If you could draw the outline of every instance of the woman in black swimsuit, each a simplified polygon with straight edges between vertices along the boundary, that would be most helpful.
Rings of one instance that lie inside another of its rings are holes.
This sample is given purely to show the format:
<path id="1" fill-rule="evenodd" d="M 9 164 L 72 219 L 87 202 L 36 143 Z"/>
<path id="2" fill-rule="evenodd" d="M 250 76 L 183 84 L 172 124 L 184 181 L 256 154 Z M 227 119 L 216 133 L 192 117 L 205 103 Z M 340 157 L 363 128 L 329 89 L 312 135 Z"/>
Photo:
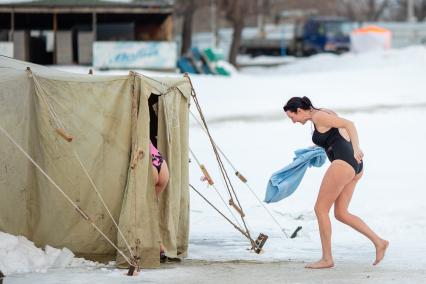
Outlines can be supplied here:
<path id="1" fill-rule="evenodd" d="M 358 217 L 348 212 L 348 207 L 356 185 L 363 174 L 363 153 L 360 148 L 356 129 L 353 122 L 337 116 L 334 112 L 327 110 L 315 108 L 307 97 L 292 97 L 283 108 L 287 115 L 294 123 L 298 122 L 304 125 L 309 119 L 314 125 L 315 129 L 311 138 L 315 144 L 324 148 L 331 163 L 323 179 L 315 206 L 315 211 L 318 221 L 322 246 L 322 257 L 319 261 L 306 265 L 306 268 L 329 268 L 334 266 L 331 250 L 331 224 L 329 216 L 330 207 L 334 204 L 334 211 L 336 219 L 350 226 L 370 239 L 376 247 L 376 259 L 372 265 L 378 264 L 383 258 L 389 242 L 381 238 L 372 230 Z"/>

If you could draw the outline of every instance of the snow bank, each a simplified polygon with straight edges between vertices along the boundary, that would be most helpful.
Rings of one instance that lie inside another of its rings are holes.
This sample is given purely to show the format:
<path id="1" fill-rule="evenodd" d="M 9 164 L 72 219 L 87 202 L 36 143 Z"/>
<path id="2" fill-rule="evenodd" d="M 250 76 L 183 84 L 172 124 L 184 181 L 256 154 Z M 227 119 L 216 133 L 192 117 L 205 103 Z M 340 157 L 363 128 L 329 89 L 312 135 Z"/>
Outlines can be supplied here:
<path id="1" fill-rule="evenodd" d="M 422 90 L 426 76 L 426 47 L 416 46 L 399 50 L 391 50 L 358 55 L 350 54 L 339 56 L 328 54 L 319 55 L 299 60 L 295 63 L 275 68 L 247 68 L 227 78 L 215 76 L 192 75 L 192 80 L 205 116 L 208 122 L 231 121 L 258 121 L 268 119 L 283 119 L 282 105 L 292 96 L 308 96 L 316 106 L 327 107 L 333 109 L 339 113 L 393 107 L 410 106 L 424 104 L 426 100 Z"/>
<path id="2" fill-rule="evenodd" d="M 36 272 L 44 273 L 50 268 L 63 268 L 69 266 L 92 266 L 97 264 L 95 263 L 74 257 L 74 255 L 68 248 L 58 249 L 48 246 L 43 249 L 37 248 L 34 243 L 22 236 L 14 236 L 8 233 L 0 232 L 0 270 L 6 275 L 21 273 Z"/>
<path id="3" fill-rule="evenodd" d="M 370 69 L 368 70 L 375 70 L 385 68 L 397 68 L 401 66 L 419 66 L 424 67 L 426 63 L 426 46 L 412 46 L 406 48 L 375 51 L 360 54 L 350 53 L 346 53 L 341 55 L 329 54 L 320 54 L 301 60 L 295 61 L 295 64 L 289 64 L 273 69 L 262 69 L 256 68 L 246 69 L 243 73 L 260 74 L 281 75 L 285 74 L 314 73 L 328 72 L 348 70 L 350 71 Z M 278 62 L 283 59 L 280 57 L 276 57 Z"/>

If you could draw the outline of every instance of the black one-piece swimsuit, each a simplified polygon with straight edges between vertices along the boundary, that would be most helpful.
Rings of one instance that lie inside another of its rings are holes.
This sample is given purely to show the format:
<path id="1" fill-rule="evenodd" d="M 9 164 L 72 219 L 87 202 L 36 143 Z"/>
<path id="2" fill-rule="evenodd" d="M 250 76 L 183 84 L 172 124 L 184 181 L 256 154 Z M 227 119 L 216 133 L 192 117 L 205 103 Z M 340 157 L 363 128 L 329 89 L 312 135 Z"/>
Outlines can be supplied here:
<path id="1" fill-rule="evenodd" d="M 354 152 L 351 141 L 350 143 L 344 138 L 342 136 L 337 128 L 331 128 L 327 131 L 323 133 L 319 132 L 314 124 L 315 129 L 312 136 L 312 141 L 317 145 L 324 148 L 330 162 L 337 160 L 342 160 L 346 162 L 354 168 L 356 174 L 358 174 L 362 171 L 363 167 L 363 161 L 360 163 L 357 162 L 354 156 Z"/>

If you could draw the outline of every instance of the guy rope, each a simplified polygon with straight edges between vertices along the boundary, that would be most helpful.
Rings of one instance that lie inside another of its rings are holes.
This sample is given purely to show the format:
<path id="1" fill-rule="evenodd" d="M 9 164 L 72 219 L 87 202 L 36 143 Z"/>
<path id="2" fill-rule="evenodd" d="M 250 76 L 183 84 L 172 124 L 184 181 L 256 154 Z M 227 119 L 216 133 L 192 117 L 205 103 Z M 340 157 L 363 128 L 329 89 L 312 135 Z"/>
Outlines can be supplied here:
<path id="1" fill-rule="evenodd" d="M 237 219 L 228 206 L 227 207 L 233 216 L 236 222 L 234 223 L 223 214 L 198 191 L 195 191 L 204 198 L 203 199 L 217 211 L 240 232 L 249 239 L 253 249 L 256 253 L 260 253 L 263 245 L 268 237 L 261 233 L 256 240 L 253 240 L 248 229 L 248 225 L 244 219 L 245 215 L 228 175 L 222 161 L 215 144 L 208 130 L 207 125 L 205 120 L 190 78 L 187 73 L 183 76 L 188 79 L 191 87 L 191 95 L 197 107 L 197 109 L 202 119 L 213 149 L 224 181 L 230 197 L 228 204 L 239 213 L 245 229 L 242 229 Z M 156 86 L 149 84 L 152 88 L 157 90 L 162 96 L 173 90 L 178 89 L 177 86 L 179 83 L 171 86 L 146 75 L 132 71 L 130 74 L 136 76 L 142 76 L 160 84 L 163 89 L 159 90 Z M 191 153 L 196 160 L 208 182 L 214 186 L 213 181 L 208 172 L 205 166 L 201 165 L 192 150 L 190 149 Z M 226 203 L 215 186 L 214 188 L 226 206 L 226 204 Z M 189 186 L 194 190 L 197 190 L 191 185 Z"/>
<path id="2" fill-rule="evenodd" d="M 230 198 L 227 205 L 226 203 L 215 186 L 213 180 L 209 174 L 205 166 L 201 164 L 191 149 L 189 149 L 192 155 L 197 162 L 208 183 L 213 186 L 223 202 L 224 202 L 226 206 L 235 220 L 235 223 L 233 222 L 222 213 L 198 191 L 191 184 L 190 187 L 198 194 L 224 218 L 229 222 L 250 241 L 252 248 L 256 253 L 260 253 L 263 245 L 268 237 L 262 233 L 256 240 L 252 238 L 248 229 L 248 225 L 244 219 L 245 215 L 228 175 L 222 161 L 215 144 L 210 134 L 205 120 L 189 75 L 185 73 L 184 77 L 188 79 L 191 87 L 191 94 L 204 125 L 212 146 L 221 172 L 224 183 L 228 191 Z M 164 90 L 160 90 L 154 86 L 150 85 L 163 95 L 173 89 L 178 89 L 176 85 L 170 86 L 166 84 L 148 76 L 134 72 L 136 74 L 161 84 Z M 244 226 L 244 230 L 242 228 L 232 211 L 228 205 L 235 209 L 241 217 L 242 222 Z"/>
<path id="3" fill-rule="evenodd" d="M 93 221 L 91 217 L 72 200 L 55 182 L 30 156 L 8 133 L 0 124 L 0 130 L 25 156 L 49 181 L 65 198 L 75 209 L 80 215 L 84 219 L 92 225 L 118 252 L 122 255 L 125 260 L 130 266 L 134 265 L 126 255 L 107 237 Z"/>
<path id="4" fill-rule="evenodd" d="M 211 135 L 209 130 L 200 105 L 194 88 L 191 80 L 188 74 L 186 72 L 184 77 L 188 78 L 191 88 L 191 95 L 197 109 L 202 122 L 203 129 L 206 133 L 208 137 L 220 169 L 221 175 L 229 194 L 229 205 L 238 212 L 241 218 L 244 228 L 245 229 L 238 227 L 227 218 L 215 207 L 203 197 L 204 200 L 206 201 L 239 231 L 246 237 L 248 238 L 252 246 L 252 248 L 256 253 L 260 253 L 262 248 L 268 237 L 262 233 L 255 241 L 251 236 L 245 218 L 245 214 L 231 182 L 231 181 L 220 156 L 218 148 Z M 204 166 L 200 165 L 197 159 L 197 161 L 203 173 L 207 173 L 206 177 L 208 182 L 212 185 L 213 183 L 210 176 Z M 201 195 L 199 191 L 197 191 L 191 184 L 191 188 Z"/>
<path id="5" fill-rule="evenodd" d="M 57 184 L 30 156 L 7 132 L 0 124 L 0 130 L 30 161 L 47 179 L 66 199 L 76 210 L 82 218 L 91 224 L 111 245 L 124 259 L 129 265 L 129 271 L 128 275 L 133 275 L 135 268 L 139 269 L 138 256 L 133 254 L 130 246 L 124 235 L 113 217 L 111 212 L 105 202 L 93 180 L 90 176 L 80 157 L 73 146 L 73 144 L 71 144 L 72 151 L 83 171 L 87 177 L 92 187 L 108 214 L 122 239 L 127 247 L 128 250 L 131 257 L 126 256 L 124 252 L 119 249 L 117 245 L 106 236 L 94 222 L 92 218 L 65 193 Z M 66 128 L 55 111 L 52 105 L 47 100 L 46 92 L 40 84 L 30 68 L 28 66 L 26 71 L 27 71 L 29 78 L 32 78 L 36 88 L 40 91 L 35 93 L 46 106 L 51 117 L 56 127 L 55 131 L 68 142 L 72 142 L 73 138 L 66 130 Z M 135 250 L 137 252 L 138 243 L 136 243 Z"/>
<path id="6" fill-rule="evenodd" d="M 216 145 L 216 146 L 219 152 L 224 158 L 235 172 L 235 174 L 242 183 L 244 183 L 251 193 L 256 199 L 258 202 L 265 210 L 286 238 L 290 238 L 289 237 L 284 228 L 282 228 L 278 221 L 276 219 L 270 211 L 264 204 L 257 195 L 249 184 L 247 179 L 236 168 L 225 154 L 217 144 Z M 206 134 L 207 132 L 205 128 L 204 128 L 202 124 L 196 116 L 191 111 L 190 113 L 194 119 L 200 127 Z"/>
<path id="7" fill-rule="evenodd" d="M 202 171 L 204 176 L 206 179 L 209 185 L 211 185 L 214 189 L 218 195 L 225 206 L 233 217 L 236 223 L 241 227 L 241 225 L 233 212 L 226 202 L 223 197 L 220 193 L 215 184 L 213 180 L 210 176 L 207 170 L 204 165 L 200 163 L 200 162 L 190 147 L 189 150 L 191 154 L 194 158 L 196 162 Z M 217 208 L 216 208 L 213 206 L 216 211 L 218 211 Z M 191 184 L 191 188 L 195 189 L 194 188 Z M 199 194 L 200 194 L 198 191 L 196 192 Z M 221 212 L 220 214 L 223 216 L 223 215 Z M 203 198 L 205 197 L 203 196 L 202 196 Z M 209 202 L 208 202 L 209 204 L 211 203 Z"/>

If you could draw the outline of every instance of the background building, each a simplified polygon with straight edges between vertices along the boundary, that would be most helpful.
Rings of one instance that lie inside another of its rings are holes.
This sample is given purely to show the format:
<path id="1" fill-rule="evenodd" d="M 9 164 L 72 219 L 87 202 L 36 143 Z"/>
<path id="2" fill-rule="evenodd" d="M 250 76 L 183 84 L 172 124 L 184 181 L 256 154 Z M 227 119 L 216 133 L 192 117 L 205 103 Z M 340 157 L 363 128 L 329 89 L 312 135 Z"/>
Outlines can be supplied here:
<path id="1" fill-rule="evenodd" d="M 110 44 L 124 41 L 128 44 L 134 44 L 143 42 L 151 44 L 147 48 L 152 49 L 152 45 L 161 42 L 173 43 L 173 17 L 174 1 L 161 0 L 153 1 L 134 1 L 129 3 L 97 0 L 43 0 L 43 1 L 0 4 L 0 46 L 0 50 L 9 50 L 9 55 L 21 60 L 42 64 L 93 64 L 97 53 L 106 54 L 117 48 Z M 139 50 L 133 55 L 119 55 L 121 59 L 130 57 L 148 55 L 153 53 Z M 108 45 L 96 43 L 111 43 Z M 153 66 L 142 66 L 148 68 Z M 134 50 L 138 49 L 133 45 Z"/>

